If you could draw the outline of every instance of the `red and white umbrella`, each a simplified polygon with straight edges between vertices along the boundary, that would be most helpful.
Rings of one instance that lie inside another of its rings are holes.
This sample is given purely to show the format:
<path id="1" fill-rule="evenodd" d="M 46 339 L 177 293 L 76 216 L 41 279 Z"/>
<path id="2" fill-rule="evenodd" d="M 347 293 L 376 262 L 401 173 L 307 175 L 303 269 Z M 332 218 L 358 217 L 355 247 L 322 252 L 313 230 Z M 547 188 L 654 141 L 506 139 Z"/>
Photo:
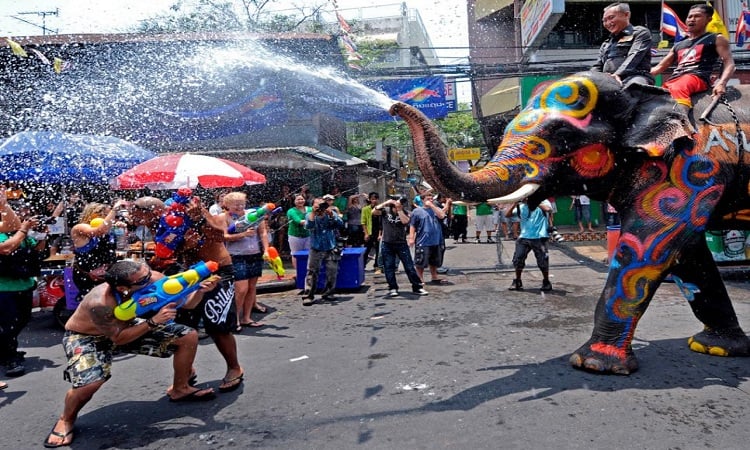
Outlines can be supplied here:
<path id="1" fill-rule="evenodd" d="M 177 189 L 184 186 L 195 188 L 199 185 L 205 188 L 214 188 L 237 187 L 244 185 L 262 184 L 266 182 L 265 176 L 243 165 L 227 160 L 204 155 L 185 153 L 177 153 L 156 157 L 135 166 L 116 177 L 113 184 L 114 189 Z"/>

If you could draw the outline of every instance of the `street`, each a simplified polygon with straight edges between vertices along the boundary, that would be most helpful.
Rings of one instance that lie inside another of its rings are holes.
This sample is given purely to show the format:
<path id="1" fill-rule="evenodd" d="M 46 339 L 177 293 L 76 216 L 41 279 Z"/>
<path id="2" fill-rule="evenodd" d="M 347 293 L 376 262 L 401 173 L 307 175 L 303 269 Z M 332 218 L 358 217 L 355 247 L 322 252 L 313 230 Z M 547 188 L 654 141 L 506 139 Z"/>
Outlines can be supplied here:
<path id="1" fill-rule="evenodd" d="M 164 393 L 171 381 L 171 361 L 141 356 L 117 356 L 112 377 L 83 410 L 77 424 L 73 449 L 195 448 L 344 449 L 578 449 L 617 448 L 650 449 L 746 448 L 750 433 L 747 414 L 750 397 L 750 358 L 719 358 L 690 352 L 686 340 L 702 328 L 674 284 L 663 283 L 636 331 L 634 345 L 641 369 L 629 377 L 595 375 L 571 369 L 567 357 L 588 339 L 593 327 L 593 309 L 607 275 L 601 252 L 591 252 L 603 243 L 588 243 L 578 252 L 570 242 L 550 246 L 552 292 L 541 293 L 541 277 L 531 254 L 523 277 L 525 292 L 508 291 L 513 276 L 511 267 L 498 268 L 495 244 L 451 244 L 445 256 L 448 285 L 426 286 L 430 296 L 412 296 L 404 273 L 398 275 L 402 296 L 387 300 L 383 276 L 368 271 L 364 288 L 355 293 L 342 293 L 336 302 L 303 307 L 295 290 L 260 295 L 258 300 L 272 308 L 263 319 L 267 326 L 237 334 L 240 357 L 245 370 L 245 386 L 210 403 L 170 404 Z M 60 343 L 62 331 L 54 325 L 51 312 L 38 312 L 22 335 L 20 349 L 27 352 L 27 375 L 7 380 L 10 386 L 0 394 L 3 449 L 39 448 L 60 412 L 68 384 L 61 379 L 65 360 Z M 203 339 L 195 363 L 200 383 L 216 387 L 224 375 L 224 362 L 209 339 Z M 742 325 L 750 330 L 750 286 L 739 275 L 726 283 Z M 504 262 L 509 265 L 514 243 L 504 241 Z"/>

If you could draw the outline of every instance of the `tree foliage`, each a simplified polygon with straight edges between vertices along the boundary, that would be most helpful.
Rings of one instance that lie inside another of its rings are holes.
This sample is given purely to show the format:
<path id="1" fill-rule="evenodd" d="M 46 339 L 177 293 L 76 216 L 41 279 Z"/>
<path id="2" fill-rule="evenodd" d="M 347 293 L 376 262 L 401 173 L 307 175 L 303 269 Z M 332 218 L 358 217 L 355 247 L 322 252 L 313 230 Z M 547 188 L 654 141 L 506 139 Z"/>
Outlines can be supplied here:
<path id="1" fill-rule="evenodd" d="M 300 6 L 289 10 L 289 14 L 275 12 L 268 10 L 275 4 L 270 0 L 175 0 L 170 9 L 170 13 L 153 17 L 143 21 L 137 26 L 135 31 L 145 33 L 194 32 L 263 32 L 320 31 L 322 26 L 319 20 L 319 12 L 326 4 L 326 0 L 321 0 L 310 6 Z"/>
<path id="2" fill-rule="evenodd" d="M 373 159 L 377 141 L 382 141 L 384 146 L 388 146 L 411 153 L 412 149 L 411 136 L 405 123 L 401 121 L 379 122 L 351 123 L 347 126 L 348 153 L 364 159 Z M 450 113 L 446 118 L 434 120 L 436 124 L 443 134 L 443 138 L 449 148 L 484 147 L 480 126 L 472 116 L 467 105 L 461 105 L 458 112 Z"/>

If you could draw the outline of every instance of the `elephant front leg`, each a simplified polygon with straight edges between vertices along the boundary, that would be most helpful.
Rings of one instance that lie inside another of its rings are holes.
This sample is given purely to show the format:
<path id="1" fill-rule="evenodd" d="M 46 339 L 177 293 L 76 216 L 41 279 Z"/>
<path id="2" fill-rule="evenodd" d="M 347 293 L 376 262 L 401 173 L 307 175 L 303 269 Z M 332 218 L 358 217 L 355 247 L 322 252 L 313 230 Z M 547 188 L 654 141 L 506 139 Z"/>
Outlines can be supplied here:
<path id="1" fill-rule="evenodd" d="M 638 362 L 631 345 L 637 324 L 650 303 L 654 292 L 663 278 L 666 268 L 649 267 L 639 264 L 624 268 L 614 263 L 610 270 L 605 288 L 596 306 L 594 330 L 590 339 L 570 356 L 570 364 L 576 368 L 597 373 L 608 374 L 628 375 L 638 369 Z"/>
<path id="2" fill-rule="evenodd" d="M 576 368 L 596 373 L 609 374 L 628 375 L 638 369 L 638 362 L 631 346 L 633 334 L 638 318 L 634 317 L 625 322 L 600 319 L 600 309 L 606 309 L 606 306 L 599 306 L 607 302 L 601 297 L 598 304 L 595 325 L 595 331 L 589 340 L 571 355 L 569 360 L 571 365 Z"/>
<path id="3" fill-rule="evenodd" d="M 672 272 L 676 283 L 687 300 L 694 314 L 704 325 L 704 330 L 688 339 L 688 344 L 692 351 L 718 356 L 750 356 L 750 339 L 741 328 L 719 271 L 707 246 L 704 239 L 700 239 L 684 253 L 691 256 L 679 261 Z"/>

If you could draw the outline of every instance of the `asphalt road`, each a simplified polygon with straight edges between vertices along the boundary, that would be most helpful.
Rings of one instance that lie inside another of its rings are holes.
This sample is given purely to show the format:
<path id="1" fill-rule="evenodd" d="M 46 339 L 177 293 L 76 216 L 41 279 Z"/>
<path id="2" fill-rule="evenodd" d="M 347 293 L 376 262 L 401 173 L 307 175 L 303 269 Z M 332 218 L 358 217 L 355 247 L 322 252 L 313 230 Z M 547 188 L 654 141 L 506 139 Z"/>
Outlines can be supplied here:
<path id="1" fill-rule="evenodd" d="M 663 284 L 636 331 L 634 345 L 642 368 L 629 377 L 595 375 L 571 369 L 567 357 L 590 336 L 594 306 L 607 273 L 600 254 L 590 248 L 575 252 L 570 243 L 551 247 L 553 292 L 540 293 L 541 278 L 530 255 L 522 292 L 509 292 L 512 270 L 497 267 L 496 246 L 485 244 L 451 245 L 446 256 L 449 285 L 428 287 L 430 296 L 387 299 L 383 278 L 370 273 L 361 292 L 343 294 L 338 302 L 302 307 L 296 290 L 262 295 L 260 300 L 273 309 L 264 319 L 268 326 L 238 334 L 239 353 L 247 374 L 243 388 L 204 404 L 169 404 L 164 394 L 172 376 L 170 361 L 133 355 L 117 357 L 112 378 L 81 413 L 73 449 L 192 448 L 345 449 L 589 449 L 604 448 L 653 449 L 746 449 L 750 438 L 748 410 L 750 403 L 750 358 L 718 358 L 689 352 L 685 339 L 702 328 L 673 284 Z M 21 337 L 30 373 L 8 381 L 11 387 L 0 393 L 0 449 L 39 448 L 60 411 L 67 384 L 61 379 L 64 360 L 57 329 L 49 312 L 39 312 Z M 200 382 L 216 386 L 224 374 L 223 362 L 209 340 L 202 340 L 196 363 Z M 750 300 L 743 273 L 727 283 L 742 324 L 750 330 Z M 402 292 L 410 291 L 404 275 L 400 274 Z"/>

